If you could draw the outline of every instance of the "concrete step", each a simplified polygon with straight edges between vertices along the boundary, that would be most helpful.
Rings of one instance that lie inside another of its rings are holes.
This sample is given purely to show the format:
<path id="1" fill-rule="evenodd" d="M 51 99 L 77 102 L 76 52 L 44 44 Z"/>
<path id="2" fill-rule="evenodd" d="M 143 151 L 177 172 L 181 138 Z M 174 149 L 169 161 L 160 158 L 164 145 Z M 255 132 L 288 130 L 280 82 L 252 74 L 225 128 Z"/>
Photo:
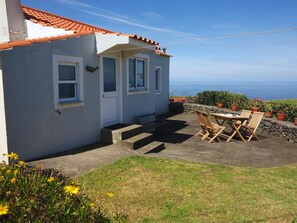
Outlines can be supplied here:
<path id="1" fill-rule="evenodd" d="M 163 142 L 154 141 L 136 150 L 138 153 L 143 154 L 153 153 L 157 153 L 165 149 L 165 146 Z"/>
<path id="2" fill-rule="evenodd" d="M 122 141 L 122 143 L 123 147 L 135 150 L 140 148 L 152 142 L 154 137 L 153 134 L 147 133 L 142 133 L 137 135 Z"/>
<path id="3" fill-rule="evenodd" d="M 115 144 L 120 142 L 126 139 L 130 138 L 139 134 L 143 132 L 143 130 L 142 125 L 133 124 L 133 125 L 122 124 L 119 124 L 111 126 L 101 129 L 101 139 L 102 141 Z"/>

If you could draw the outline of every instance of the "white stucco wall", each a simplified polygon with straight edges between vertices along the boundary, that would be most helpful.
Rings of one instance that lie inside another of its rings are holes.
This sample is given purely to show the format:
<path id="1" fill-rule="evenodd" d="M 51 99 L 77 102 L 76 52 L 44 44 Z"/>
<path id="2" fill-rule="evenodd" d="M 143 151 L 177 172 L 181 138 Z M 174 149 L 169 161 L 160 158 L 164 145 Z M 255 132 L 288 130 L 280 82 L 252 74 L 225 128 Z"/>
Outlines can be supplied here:
<path id="1" fill-rule="evenodd" d="M 157 55 L 154 52 L 147 50 L 140 53 L 149 56 L 149 70 L 148 76 L 149 80 L 148 90 L 142 93 L 129 94 L 128 89 L 128 66 L 127 62 L 128 58 L 133 57 L 139 53 L 131 50 L 123 53 L 123 91 L 123 119 L 125 123 L 134 123 L 137 121 L 137 117 L 141 115 L 149 114 L 154 112 L 159 115 L 159 114 L 163 114 L 168 112 L 169 88 L 169 64 L 170 58 Z M 162 90 L 161 94 L 155 94 L 155 69 L 156 65 L 162 67 Z"/>
<path id="2" fill-rule="evenodd" d="M 95 55 L 95 40 L 94 35 L 90 35 L 77 38 L 73 38 L 64 40 L 34 44 L 30 46 L 16 47 L 11 50 L 2 52 L 2 61 L 4 76 L 5 107 L 6 112 L 8 140 L 9 150 L 16 152 L 20 155 L 20 159 L 28 160 L 64 151 L 93 143 L 98 142 L 100 138 L 100 114 L 99 91 L 99 71 L 92 73 L 87 72 L 84 68 L 86 65 L 96 67 L 99 63 L 98 59 Z M 55 107 L 53 79 L 53 55 L 58 55 L 83 58 L 83 63 L 84 103 L 80 106 L 71 107 L 60 109 L 60 113 L 56 111 Z"/>
<path id="3" fill-rule="evenodd" d="M 7 42 L 9 41 L 9 36 L 8 21 L 7 17 L 6 2 L 3 0 L 1 0 L 0 3 L 0 43 Z"/>

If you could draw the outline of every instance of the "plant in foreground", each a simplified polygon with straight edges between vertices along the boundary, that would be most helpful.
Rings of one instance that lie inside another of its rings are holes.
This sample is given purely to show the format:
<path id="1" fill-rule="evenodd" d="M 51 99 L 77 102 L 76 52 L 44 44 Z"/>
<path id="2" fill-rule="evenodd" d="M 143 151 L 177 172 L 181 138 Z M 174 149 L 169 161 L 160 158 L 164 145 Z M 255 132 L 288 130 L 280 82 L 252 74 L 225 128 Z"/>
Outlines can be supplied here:
<path id="1" fill-rule="evenodd" d="M 87 197 L 81 193 L 81 187 L 75 184 L 57 172 L 43 170 L 37 167 L 33 168 L 28 167 L 24 161 L 19 161 L 17 153 L 12 153 L 4 155 L 9 158 L 10 163 L 9 165 L 4 162 L 0 163 L 0 222 L 109 222 L 110 220 L 105 216 L 100 208 L 95 206 L 95 204 Z"/>

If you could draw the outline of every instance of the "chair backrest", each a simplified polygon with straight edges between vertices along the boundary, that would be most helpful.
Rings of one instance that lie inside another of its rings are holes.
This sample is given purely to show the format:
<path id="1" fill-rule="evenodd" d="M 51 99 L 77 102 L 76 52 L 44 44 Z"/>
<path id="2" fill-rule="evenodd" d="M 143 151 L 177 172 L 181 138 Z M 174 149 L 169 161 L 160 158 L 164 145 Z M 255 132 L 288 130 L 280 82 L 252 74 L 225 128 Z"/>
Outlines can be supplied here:
<path id="1" fill-rule="evenodd" d="M 209 119 L 208 114 L 204 112 L 200 112 L 202 118 L 203 118 L 206 128 L 213 130 L 213 127 Z"/>
<path id="2" fill-rule="evenodd" d="M 247 126 L 248 127 L 255 130 L 257 129 L 263 117 L 264 113 L 262 112 L 254 112 L 252 115 L 252 116 Z"/>
<path id="3" fill-rule="evenodd" d="M 240 116 L 245 117 L 250 117 L 251 113 L 251 111 L 249 110 L 242 110 L 241 114 L 240 115 Z"/>
<path id="4" fill-rule="evenodd" d="M 245 117 L 249 118 L 251 114 L 251 111 L 249 110 L 242 110 L 241 114 L 240 115 L 241 117 Z M 248 120 L 245 120 L 245 122 L 244 120 L 242 124 L 245 125 L 246 125 L 246 124 Z M 236 121 L 236 124 L 240 125 L 241 123 L 241 121 Z"/>
<path id="5" fill-rule="evenodd" d="M 203 118 L 201 114 L 201 111 L 196 110 L 198 111 L 196 111 L 197 119 L 198 123 L 202 126 L 200 127 L 205 127 L 205 123 Z"/>

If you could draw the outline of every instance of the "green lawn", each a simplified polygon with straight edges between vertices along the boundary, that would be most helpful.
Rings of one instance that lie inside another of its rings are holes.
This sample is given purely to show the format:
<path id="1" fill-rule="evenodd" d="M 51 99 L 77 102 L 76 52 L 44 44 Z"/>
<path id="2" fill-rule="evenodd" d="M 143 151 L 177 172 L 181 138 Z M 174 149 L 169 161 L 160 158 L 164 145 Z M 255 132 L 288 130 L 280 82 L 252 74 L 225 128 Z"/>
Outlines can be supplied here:
<path id="1" fill-rule="evenodd" d="M 129 222 L 256 222 L 292 222 L 297 216 L 297 165 L 271 168 L 250 168 L 228 167 L 222 165 L 195 163 L 176 161 L 167 159 L 149 158 L 136 156 L 124 159 L 117 162 L 89 172 L 77 179 L 85 188 L 85 192 L 95 199 L 97 204 L 110 212 L 127 214 Z M 109 192 L 115 193 L 112 198 L 105 195 Z"/>

